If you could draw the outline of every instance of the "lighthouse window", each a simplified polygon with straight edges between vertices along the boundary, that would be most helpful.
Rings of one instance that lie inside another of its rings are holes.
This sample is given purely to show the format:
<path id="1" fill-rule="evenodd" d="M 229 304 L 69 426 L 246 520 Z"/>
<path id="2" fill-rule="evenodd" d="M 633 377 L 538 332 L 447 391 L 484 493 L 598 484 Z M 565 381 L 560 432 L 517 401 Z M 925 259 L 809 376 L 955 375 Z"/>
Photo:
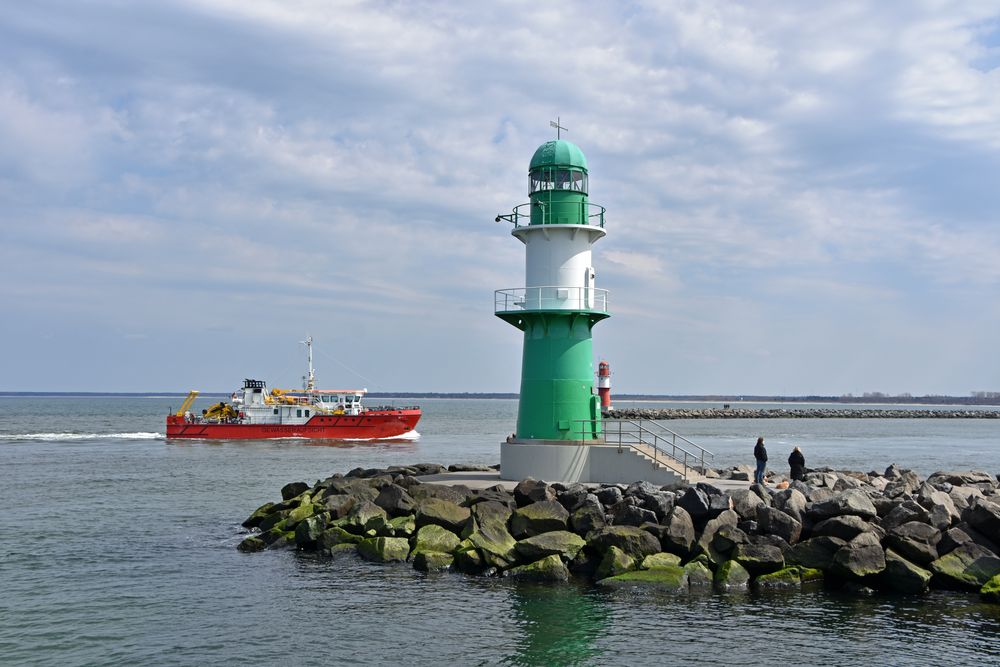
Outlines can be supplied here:
<path id="1" fill-rule="evenodd" d="M 539 191 L 556 189 L 561 190 L 567 190 L 586 193 L 588 189 L 588 181 L 587 174 L 578 170 L 568 170 L 540 169 L 529 174 L 529 194 Z"/>

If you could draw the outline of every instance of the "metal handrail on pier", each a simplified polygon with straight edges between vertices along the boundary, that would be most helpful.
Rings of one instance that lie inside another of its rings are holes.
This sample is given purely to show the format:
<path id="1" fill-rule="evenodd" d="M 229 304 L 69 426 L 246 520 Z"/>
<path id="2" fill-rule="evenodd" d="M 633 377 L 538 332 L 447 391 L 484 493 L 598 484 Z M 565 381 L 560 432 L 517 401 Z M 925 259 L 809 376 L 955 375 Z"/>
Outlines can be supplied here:
<path id="1" fill-rule="evenodd" d="M 655 468 L 663 464 L 674 469 L 679 465 L 682 469 L 684 478 L 688 480 L 688 472 L 696 461 L 703 473 L 705 469 L 705 457 L 714 458 L 713 453 L 657 422 L 650 420 L 640 420 L 615 419 L 599 421 L 603 431 L 605 444 L 617 445 L 620 454 L 625 448 L 630 448 L 652 459 Z M 595 428 L 599 428 L 598 420 L 577 420 L 580 425 L 581 444 L 586 444 L 587 433 L 593 433 Z M 690 451 L 677 441 L 683 442 L 698 453 Z"/>

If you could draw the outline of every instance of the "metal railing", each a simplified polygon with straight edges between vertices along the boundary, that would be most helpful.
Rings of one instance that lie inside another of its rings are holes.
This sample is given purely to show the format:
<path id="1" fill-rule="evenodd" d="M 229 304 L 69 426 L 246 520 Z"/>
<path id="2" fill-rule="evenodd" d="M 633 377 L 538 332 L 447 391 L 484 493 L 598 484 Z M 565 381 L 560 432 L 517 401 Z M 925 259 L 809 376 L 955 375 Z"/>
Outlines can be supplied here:
<path id="1" fill-rule="evenodd" d="M 542 224 L 553 224 L 550 220 L 549 205 L 545 202 L 530 202 L 516 205 L 510 214 L 496 216 L 496 222 L 503 220 L 513 223 L 515 228 L 530 225 L 532 207 L 542 207 Z M 591 202 L 580 202 L 580 217 L 584 224 L 604 228 L 606 207 Z M 564 210 L 566 204 L 560 204 L 560 209 Z"/>
<path id="2" fill-rule="evenodd" d="M 495 312 L 529 311 L 542 310 L 579 310 L 608 312 L 608 290 L 595 288 L 580 287 L 540 286 L 534 287 L 502 289 L 495 292 Z"/>
<path id="3" fill-rule="evenodd" d="M 632 420 L 606 419 L 601 421 L 605 444 L 617 445 L 620 453 L 626 448 L 631 448 L 651 459 L 655 468 L 663 465 L 682 473 L 685 480 L 689 478 L 689 470 L 693 469 L 696 462 L 704 473 L 706 456 L 714 459 L 713 453 L 679 434 L 653 420 Z M 581 444 L 587 444 L 587 437 L 596 428 L 597 420 L 578 420 L 580 427 Z M 683 443 L 696 452 L 690 451 L 677 441 Z"/>

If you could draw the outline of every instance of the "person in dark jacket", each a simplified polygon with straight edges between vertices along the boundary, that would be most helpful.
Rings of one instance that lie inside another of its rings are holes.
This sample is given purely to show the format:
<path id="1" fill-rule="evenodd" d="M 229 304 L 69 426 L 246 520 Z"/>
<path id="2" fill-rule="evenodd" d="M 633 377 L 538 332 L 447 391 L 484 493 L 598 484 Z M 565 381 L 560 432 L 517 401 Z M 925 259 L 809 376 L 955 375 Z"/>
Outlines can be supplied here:
<path id="1" fill-rule="evenodd" d="M 761 435 L 757 440 L 754 450 L 754 455 L 756 462 L 756 467 L 754 479 L 756 484 L 763 484 L 766 465 L 768 459 L 766 449 L 764 445 L 764 439 Z"/>
<path id="2" fill-rule="evenodd" d="M 797 480 L 804 481 L 805 473 L 805 459 L 799 447 L 795 447 L 788 458 L 788 463 L 790 467 L 790 476 L 792 480 Z"/>

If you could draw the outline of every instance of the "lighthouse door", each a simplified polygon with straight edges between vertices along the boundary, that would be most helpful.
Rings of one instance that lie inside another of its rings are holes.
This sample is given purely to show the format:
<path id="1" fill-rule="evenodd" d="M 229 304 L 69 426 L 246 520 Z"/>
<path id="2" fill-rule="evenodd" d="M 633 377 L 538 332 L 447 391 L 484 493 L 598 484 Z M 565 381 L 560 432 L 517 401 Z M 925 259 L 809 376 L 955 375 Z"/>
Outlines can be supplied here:
<path id="1" fill-rule="evenodd" d="M 583 305 L 586 309 L 594 309 L 594 291 L 595 271 L 593 267 L 586 267 L 584 284 Z"/>

